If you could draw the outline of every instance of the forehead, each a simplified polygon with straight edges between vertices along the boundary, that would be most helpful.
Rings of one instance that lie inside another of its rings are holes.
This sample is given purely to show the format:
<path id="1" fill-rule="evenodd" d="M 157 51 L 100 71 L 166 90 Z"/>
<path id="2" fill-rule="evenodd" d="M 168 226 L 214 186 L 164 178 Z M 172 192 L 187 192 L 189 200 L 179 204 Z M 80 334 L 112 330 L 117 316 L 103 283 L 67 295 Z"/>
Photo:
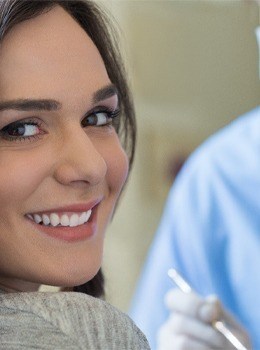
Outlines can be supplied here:
<path id="1" fill-rule="evenodd" d="M 30 96 L 35 98 L 40 97 L 44 94 L 61 93 L 69 88 L 72 94 L 78 94 L 81 89 L 88 90 L 95 90 L 109 83 L 109 79 L 102 59 L 95 45 L 86 33 L 70 15 L 60 7 L 57 6 L 50 11 L 30 20 L 25 21 L 15 26 L 7 35 L 4 39 L 0 51 L 0 99 L 21 98 Z"/>

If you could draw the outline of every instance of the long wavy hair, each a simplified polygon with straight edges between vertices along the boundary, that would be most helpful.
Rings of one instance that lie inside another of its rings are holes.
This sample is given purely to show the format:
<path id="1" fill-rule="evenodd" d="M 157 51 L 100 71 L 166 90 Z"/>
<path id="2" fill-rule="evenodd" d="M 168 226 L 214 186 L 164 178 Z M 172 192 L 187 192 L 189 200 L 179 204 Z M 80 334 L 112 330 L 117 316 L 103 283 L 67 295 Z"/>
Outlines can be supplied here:
<path id="1" fill-rule="evenodd" d="M 104 62 L 109 77 L 112 83 L 117 86 L 119 98 L 119 107 L 121 111 L 121 117 L 118 124 L 115 127 L 124 148 L 129 158 L 130 170 L 131 168 L 134 156 L 136 137 L 136 129 L 135 112 L 131 94 L 128 86 L 127 77 L 119 47 L 118 32 L 114 26 L 110 18 L 97 4 L 90 0 L 0 0 L 0 43 L 8 32 L 16 25 L 29 19 L 34 18 L 41 14 L 50 10 L 55 6 L 60 6 L 75 19 L 75 20 L 85 31 L 95 44 Z M 104 278 L 101 268 L 93 279 L 82 285 L 73 287 L 71 290 L 88 294 L 97 297 L 104 297 Z"/>

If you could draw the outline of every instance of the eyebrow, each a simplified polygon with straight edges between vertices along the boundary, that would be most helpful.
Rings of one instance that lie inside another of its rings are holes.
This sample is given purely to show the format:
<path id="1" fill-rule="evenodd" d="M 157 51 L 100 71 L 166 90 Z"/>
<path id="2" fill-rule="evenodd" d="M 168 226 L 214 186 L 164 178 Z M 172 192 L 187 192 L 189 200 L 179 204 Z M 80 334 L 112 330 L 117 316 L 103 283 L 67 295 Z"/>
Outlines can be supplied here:
<path id="1" fill-rule="evenodd" d="M 116 95 L 118 96 L 118 90 L 114 84 L 110 84 L 100 89 L 94 93 L 93 98 L 93 103 L 97 103 L 113 96 Z"/>
<path id="2" fill-rule="evenodd" d="M 55 100 L 49 99 L 17 99 L 15 100 L 11 100 L 0 102 L 0 111 L 9 110 L 29 111 L 34 110 L 39 110 L 50 111 L 57 110 L 61 109 L 62 105 L 61 103 Z M 93 95 L 92 99 L 92 103 L 97 103 L 118 94 L 118 90 L 114 84 L 110 84 L 96 91 Z"/>
<path id="3" fill-rule="evenodd" d="M 57 110 L 61 108 L 61 103 L 57 102 L 59 101 L 44 99 L 19 99 L 15 100 L 11 100 L 2 102 L 0 102 L 0 111 L 12 109 L 11 110 L 29 111 L 32 110 L 47 110 L 45 111 Z"/>

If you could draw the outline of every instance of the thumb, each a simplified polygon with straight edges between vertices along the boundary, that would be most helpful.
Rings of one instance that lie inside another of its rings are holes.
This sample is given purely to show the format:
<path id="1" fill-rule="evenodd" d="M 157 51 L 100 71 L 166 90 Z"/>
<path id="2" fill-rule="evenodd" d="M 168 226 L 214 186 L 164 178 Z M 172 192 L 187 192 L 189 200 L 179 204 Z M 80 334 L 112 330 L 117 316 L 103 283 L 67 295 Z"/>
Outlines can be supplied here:
<path id="1" fill-rule="evenodd" d="M 208 295 L 210 296 L 206 297 L 204 301 L 199 310 L 199 317 L 203 322 L 207 323 L 211 323 L 217 320 L 221 317 L 222 313 L 222 309 L 221 304 L 217 296 L 215 295 Z"/>

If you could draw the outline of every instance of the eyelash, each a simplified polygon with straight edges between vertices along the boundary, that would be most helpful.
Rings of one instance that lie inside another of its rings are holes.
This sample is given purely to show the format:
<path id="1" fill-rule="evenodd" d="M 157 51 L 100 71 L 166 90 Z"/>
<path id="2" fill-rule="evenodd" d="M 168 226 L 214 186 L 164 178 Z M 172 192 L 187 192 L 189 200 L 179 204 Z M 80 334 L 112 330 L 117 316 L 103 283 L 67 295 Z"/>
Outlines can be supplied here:
<path id="1" fill-rule="evenodd" d="M 101 109 L 99 110 L 95 110 L 91 112 L 85 117 L 83 119 L 81 122 L 82 127 L 94 126 L 99 127 L 107 127 L 115 124 L 120 114 L 120 109 L 117 109 L 113 111 L 106 109 Z M 95 122 L 99 122 L 97 120 L 97 116 L 102 114 L 105 115 L 105 122 L 104 119 L 104 115 L 103 118 L 103 122 L 105 123 L 98 125 L 100 124 L 92 125 L 84 125 L 84 122 L 89 118 L 94 116 L 95 120 Z"/>
<path id="2" fill-rule="evenodd" d="M 42 129 L 42 123 L 37 119 L 26 119 L 24 120 L 16 121 L 7 125 L 0 130 L 0 137 L 8 141 L 27 141 L 25 140 L 31 141 L 40 137 L 45 133 Z M 104 109 L 102 110 L 98 110 L 90 112 L 81 122 L 82 127 L 88 127 L 92 126 L 99 127 L 109 127 L 115 124 L 115 122 L 120 113 L 119 109 L 113 111 Z M 34 126 L 38 128 L 39 131 L 40 132 L 34 135 L 24 136 L 14 136 L 8 135 L 8 132 L 13 131 L 21 127 L 25 128 L 26 125 Z M 101 124 L 89 125 L 84 125 L 86 120 L 94 116 L 95 119 L 93 121 L 98 124 L 98 115 L 103 115 L 102 118 Z"/>
<path id="3" fill-rule="evenodd" d="M 38 138 L 45 133 L 42 129 L 42 122 L 38 120 L 34 119 L 24 119 L 26 120 L 22 120 L 16 121 L 7 125 L 3 128 L 0 131 L 0 137 L 8 141 L 24 141 L 26 140 L 31 141 Z M 39 132 L 38 134 L 27 136 L 12 136 L 7 133 L 10 132 L 21 127 L 25 127 L 27 125 L 34 126 L 38 128 Z"/>

